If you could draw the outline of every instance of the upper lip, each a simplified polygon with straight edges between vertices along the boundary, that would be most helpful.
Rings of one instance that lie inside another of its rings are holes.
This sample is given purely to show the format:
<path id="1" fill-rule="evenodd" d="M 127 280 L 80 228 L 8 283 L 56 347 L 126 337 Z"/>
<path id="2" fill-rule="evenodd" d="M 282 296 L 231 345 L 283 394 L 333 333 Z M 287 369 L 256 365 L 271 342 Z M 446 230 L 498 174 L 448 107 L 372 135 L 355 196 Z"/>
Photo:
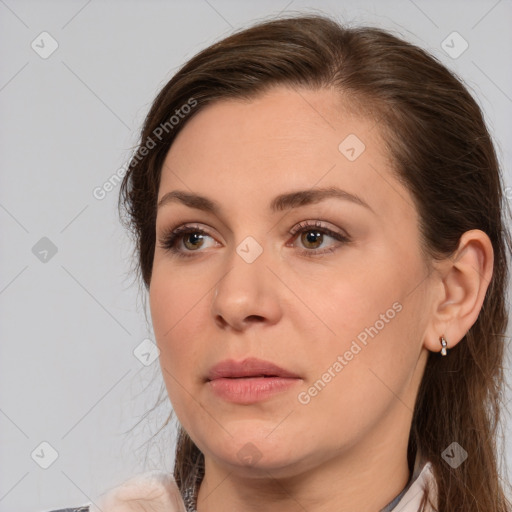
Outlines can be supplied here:
<path id="1" fill-rule="evenodd" d="M 301 378 L 296 374 L 284 369 L 271 362 L 255 358 L 247 358 L 241 361 L 236 361 L 232 359 L 222 361 L 211 368 L 207 376 L 208 381 L 214 380 L 220 378 L 230 378 L 271 376 L 287 378 Z"/>

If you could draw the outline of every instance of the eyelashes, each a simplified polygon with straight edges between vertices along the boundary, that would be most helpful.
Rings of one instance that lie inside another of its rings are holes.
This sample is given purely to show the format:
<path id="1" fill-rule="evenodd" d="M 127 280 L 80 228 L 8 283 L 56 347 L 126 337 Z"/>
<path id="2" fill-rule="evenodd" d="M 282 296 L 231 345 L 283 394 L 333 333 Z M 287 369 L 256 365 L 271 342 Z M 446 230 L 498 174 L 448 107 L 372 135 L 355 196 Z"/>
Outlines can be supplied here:
<path id="1" fill-rule="evenodd" d="M 323 225 L 320 221 L 307 221 L 300 223 L 289 232 L 295 240 L 299 239 L 300 234 L 300 241 L 303 242 L 303 235 L 308 234 L 313 234 L 314 239 L 319 236 L 322 242 L 325 235 L 339 242 L 338 244 L 329 246 L 320 250 L 316 248 L 303 250 L 298 251 L 303 255 L 308 256 L 321 256 L 321 255 L 334 252 L 343 245 L 351 241 L 347 235 L 332 230 Z M 306 237 L 306 244 L 315 243 L 317 240 L 312 241 Z M 287 246 L 291 246 L 288 243 Z"/>
<path id="2" fill-rule="evenodd" d="M 335 231 L 323 225 L 321 221 L 304 221 L 295 226 L 288 232 L 293 238 L 293 242 L 287 242 L 286 247 L 293 247 L 297 240 L 307 248 L 298 248 L 299 254 L 303 256 L 311 256 L 315 257 L 334 252 L 347 243 L 351 241 L 350 237 L 345 234 Z M 214 242 L 213 246 L 220 245 L 208 231 L 198 225 L 186 224 L 164 232 L 159 241 L 160 247 L 171 254 L 179 257 L 186 258 L 194 257 L 204 253 L 205 241 L 211 238 Z M 337 243 L 319 249 L 314 245 L 319 242 L 323 245 L 325 237 L 334 239 Z"/>
<path id="3" fill-rule="evenodd" d="M 203 240 L 205 236 L 211 237 L 207 231 L 198 226 L 184 225 L 164 233 L 160 241 L 160 246 L 165 250 L 183 257 L 187 257 L 194 256 L 194 254 L 190 254 L 183 253 L 183 250 L 177 247 L 177 242 L 180 242 L 187 237 L 195 234 L 195 242 Z M 188 251 L 189 252 L 195 252 L 198 250 Z M 196 247 L 202 248 L 202 245 Z"/>

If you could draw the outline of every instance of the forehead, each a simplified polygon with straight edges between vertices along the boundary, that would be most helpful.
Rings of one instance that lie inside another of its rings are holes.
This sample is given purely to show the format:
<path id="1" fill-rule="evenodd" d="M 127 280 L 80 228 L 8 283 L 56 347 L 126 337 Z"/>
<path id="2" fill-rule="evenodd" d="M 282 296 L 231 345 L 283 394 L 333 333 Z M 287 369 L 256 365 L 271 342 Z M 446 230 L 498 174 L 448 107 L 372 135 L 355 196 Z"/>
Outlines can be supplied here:
<path id="1" fill-rule="evenodd" d="M 187 123 L 178 135 L 166 157 L 163 167 L 159 197 L 173 189 L 188 189 L 242 206 L 250 204 L 258 205 L 279 193 L 334 185 L 361 196 L 377 210 L 388 212 L 392 206 L 403 214 L 413 205 L 408 192 L 394 176 L 386 149 L 375 121 L 358 115 L 346 102 L 350 101 L 335 90 L 295 90 L 279 86 L 252 100 L 220 100 L 206 107 Z"/>

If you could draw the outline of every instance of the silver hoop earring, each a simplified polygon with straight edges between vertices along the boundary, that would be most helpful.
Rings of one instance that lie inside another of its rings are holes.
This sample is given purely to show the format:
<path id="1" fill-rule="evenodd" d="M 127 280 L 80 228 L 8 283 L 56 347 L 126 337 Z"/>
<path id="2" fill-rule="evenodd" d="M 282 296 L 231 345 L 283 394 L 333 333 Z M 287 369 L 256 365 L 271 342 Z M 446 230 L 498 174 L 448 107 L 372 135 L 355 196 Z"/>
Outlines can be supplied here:
<path id="1" fill-rule="evenodd" d="M 442 346 L 441 350 L 441 354 L 442 356 L 446 356 L 447 354 L 447 342 L 444 337 L 445 336 L 441 336 L 439 339 Z"/>

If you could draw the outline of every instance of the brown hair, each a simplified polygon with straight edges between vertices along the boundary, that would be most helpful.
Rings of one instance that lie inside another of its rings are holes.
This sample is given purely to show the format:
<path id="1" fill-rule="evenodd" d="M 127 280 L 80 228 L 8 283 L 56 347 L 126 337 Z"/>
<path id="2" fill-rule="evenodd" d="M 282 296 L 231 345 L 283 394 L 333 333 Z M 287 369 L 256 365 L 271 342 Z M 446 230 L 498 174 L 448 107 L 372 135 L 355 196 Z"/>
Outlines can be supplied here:
<path id="1" fill-rule="evenodd" d="M 251 99 L 276 85 L 316 90 L 330 86 L 347 95 L 378 123 L 386 142 L 397 176 L 410 190 L 419 214 L 424 254 L 433 259 L 447 258 L 453 254 L 463 233 L 478 228 L 489 236 L 494 250 L 494 271 L 477 322 L 445 358 L 430 353 L 415 405 L 409 440 L 408 455 L 410 468 L 417 449 L 432 463 L 438 487 L 438 508 L 444 512 L 504 512 L 510 510 L 499 475 L 496 445 L 504 383 L 503 366 L 506 328 L 508 319 L 505 298 L 508 270 L 507 256 L 512 250 L 505 214 L 509 209 L 503 193 L 503 182 L 494 148 L 480 109 L 462 83 L 437 60 L 421 49 L 377 28 L 365 27 L 346 28 L 329 18 L 318 15 L 302 15 L 261 22 L 250 28 L 238 32 L 203 50 L 184 65 L 158 94 L 145 121 L 141 141 L 122 184 L 120 199 L 123 221 L 132 229 L 136 244 L 138 270 L 146 287 L 150 284 L 155 243 L 156 203 L 163 161 L 175 137 L 187 122 L 205 106 L 220 99 L 239 98 Z M 174 475 L 182 493 L 197 469 L 201 476 L 204 471 L 204 457 L 184 430 L 179 426 Z M 455 440 L 470 454 L 465 462 L 453 470 L 440 455 Z"/>

